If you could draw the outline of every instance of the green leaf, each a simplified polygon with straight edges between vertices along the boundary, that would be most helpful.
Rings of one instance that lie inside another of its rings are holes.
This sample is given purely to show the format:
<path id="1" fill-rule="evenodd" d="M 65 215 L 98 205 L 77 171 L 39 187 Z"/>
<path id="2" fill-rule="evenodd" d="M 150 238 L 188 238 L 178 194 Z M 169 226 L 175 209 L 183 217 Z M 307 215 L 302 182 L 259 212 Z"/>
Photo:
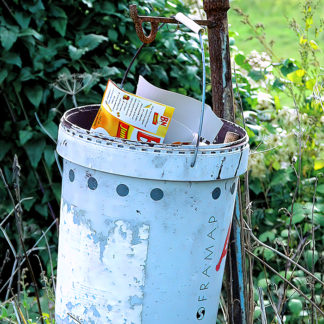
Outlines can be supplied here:
<path id="1" fill-rule="evenodd" d="M 34 198 L 32 199 L 26 200 L 22 202 L 23 208 L 24 210 L 29 211 L 36 201 L 36 199 Z"/>
<path id="2" fill-rule="evenodd" d="M 10 142 L 6 141 L 0 140 L 0 160 L 1 162 L 11 147 L 13 145 Z"/>
<path id="3" fill-rule="evenodd" d="M 2 84 L 2 83 L 6 78 L 8 76 L 8 72 L 7 70 L 3 68 L 3 69 L 0 70 L 0 84 Z"/>
<path id="4" fill-rule="evenodd" d="M 313 257 L 313 251 L 311 250 L 307 250 L 304 252 L 304 256 L 306 263 L 308 269 L 312 269 Z M 319 258 L 319 254 L 318 251 L 315 250 L 314 253 L 314 265 L 315 265 Z"/>
<path id="5" fill-rule="evenodd" d="M 284 76 L 287 76 L 288 74 L 293 72 L 299 69 L 297 65 L 290 59 L 285 59 L 287 60 L 284 60 L 280 69 Z"/>
<path id="6" fill-rule="evenodd" d="M 27 29 L 21 31 L 19 34 L 20 37 L 25 37 L 32 36 L 36 39 L 40 41 L 43 41 L 44 38 L 43 35 L 42 35 L 35 30 L 31 28 L 27 28 Z"/>
<path id="7" fill-rule="evenodd" d="M 80 38 L 77 42 L 78 47 L 83 48 L 87 48 L 88 50 L 92 50 L 98 46 L 104 41 L 106 41 L 109 39 L 106 37 L 101 35 L 91 34 L 87 34 L 89 35 L 84 35 L 80 37 Z"/>
<path id="8" fill-rule="evenodd" d="M 49 216 L 48 215 L 48 208 L 47 204 L 41 205 L 42 204 L 38 204 L 35 206 L 35 210 L 41 215 L 45 217 Z"/>
<path id="9" fill-rule="evenodd" d="M 61 195 L 61 184 L 59 183 L 53 183 L 52 185 L 52 189 L 58 203 L 59 201 L 60 203 Z"/>
<path id="10" fill-rule="evenodd" d="M 45 9 L 45 8 L 41 0 L 38 0 L 38 2 L 37 0 L 35 4 L 34 2 L 34 5 L 28 7 L 29 11 L 35 14 L 36 13 L 37 13 Z"/>
<path id="11" fill-rule="evenodd" d="M 1 28 L 0 36 L 1 42 L 2 45 L 5 50 L 10 50 L 10 49 L 16 41 L 18 37 L 18 28 L 14 26 L 13 26 L 9 29 L 5 28 Z"/>
<path id="12" fill-rule="evenodd" d="M 294 214 L 292 218 L 292 224 L 296 224 L 302 222 L 304 220 L 305 216 L 306 215 L 300 214 Z M 290 219 L 289 217 L 286 221 L 286 225 L 288 225 L 290 223 Z"/>
<path id="13" fill-rule="evenodd" d="M 298 299 L 290 299 L 288 303 L 288 306 L 291 312 L 296 315 L 300 315 L 299 314 L 302 310 L 303 309 L 303 305 L 301 301 Z"/>
<path id="14" fill-rule="evenodd" d="M 319 225 L 323 227 L 324 227 L 324 215 L 319 213 L 314 213 L 314 224 Z"/>
<path id="15" fill-rule="evenodd" d="M 47 145 L 44 151 L 44 155 L 45 161 L 48 166 L 50 166 L 54 163 L 55 159 L 54 150 L 52 147 L 48 146 Z"/>
<path id="16" fill-rule="evenodd" d="M 25 12 L 16 11 L 14 14 L 14 16 L 16 20 L 22 29 L 26 29 L 29 25 L 31 18 L 32 17 Z"/>
<path id="17" fill-rule="evenodd" d="M 67 23 L 67 18 L 58 18 L 50 20 L 50 23 L 55 30 L 63 37 L 65 36 Z"/>
<path id="18" fill-rule="evenodd" d="M 52 121 L 48 121 L 50 122 L 47 122 L 43 125 L 45 128 L 54 139 L 57 140 L 58 130 L 58 126 Z"/>
<path id="19" fill-rule="evenodd" d="M 263 233 L 259 236 L 259 240 L 262 242 L 268 241 L 267 240 L 271 242 L 272 241 L 275 239 L 275 233 L 271 231 L 267 231 Z"/>
<path id="20" fill-rule="evenodd" d="M 241 54 L 237 54 L 236 56 L 235 54 L 235 63 L 242 67 L 244 69 L 248 71 L 252 70 L 250 65 L 247 61 L 246 57 L 245 56 Z"/>
<path id="21" fill-rule="evenodd" d="M 58 18 L 67 18 L 67 16 L 64 10 L 61 8 L 52 4 L 50 6 L 50 14 L 49 12 L 50 16 L 52 16 Z"/>
<path id="22" fill-rule="evenodd" d="M 40 137 L 27 142 L 25 146 L 24 145 L 27 154 L 29 158 L 31 165 L 35 168 L 36 168 L 40 160 L 44 150 L 46 143 L 44 138 L 42 137 Z"/>
<path id="23" fill-rule="evenodd" d="M 33 132 L 28 130 L 20 130 L 19 133 L 19 141 L 22 146 L 27 142 L 33 137 Z"/>
<path id="24" fill-rule="evenodd" d="M 19 78 L 21 82 L 27 81 L 31 79 L 35 79 L 35 77 L 32 72 L 32 69 L 29 67 L 23 67 L 25 68 L 21 69 Z"/>
<path id="25" fill-rule="evenodd" d="M 250 70 L 248 74 L 248 76 L 252 78 L 255 81 L 259 81 L 264 79 L 264 72 L 262 71 L 254 70 Z"/>
<path id="26" fill-rule="evenodd" d="M 264 278 L 262 280 L 261 278 L 258 282 L 258 287 L 261 287 L 263 289 L 267 289 L 268 285 L 269 284 L 271 283 L 270 280 L 268 280 Z"/>
<path id="27" fill-rule="evenodd" d="M 79 49 L 73 46 L 74 45 L 69 45 L 68 49 L 69 53 L 70 56 L 72 60 L 76 60 L 80 59 L 83 54 L 88 50 L 86 49 Z"/>
<path id="28" fill-rule="evenodd" d="M 116 42 L 118 38 L 118 34 L 116 30 L 112 29 L 109 29 L 108 33 L 109 39 L 113 41 L 114 42 Z"/>
<path id="29" fill-rule="evenodd" d="M 43 88 L 39 85 L 37 85 L 33 87 L 26 87 L 24 88 L 24 92 L 27 97 L 32 104 L 37 108 L 38 108 L 41 102 L 43 94 Z"/>
<path id="30" fill-rule="evenodd" d="M 316 191 L 322 194 L 324 194 L 324 184 L 319 185 L 317 186 L 317 190 Z"/>
<path id="31" fill-rule="evenodd" d="M 121 75 L 121 71 L 118 68 L 114 67 L 109 67 L 108 66 L 104 67 L 101 71 L 101 73 L 102 73 L 104 77 L 112 78 L 117 77 Z"/>
<path id="32" fill-rule="evenodd" d="M 16 65 L 21 68 L 22 64 L 21 58 L 20 57 L 17 53 L 11 52 L 4 52 L 1 58 L 6 64 Z"/>

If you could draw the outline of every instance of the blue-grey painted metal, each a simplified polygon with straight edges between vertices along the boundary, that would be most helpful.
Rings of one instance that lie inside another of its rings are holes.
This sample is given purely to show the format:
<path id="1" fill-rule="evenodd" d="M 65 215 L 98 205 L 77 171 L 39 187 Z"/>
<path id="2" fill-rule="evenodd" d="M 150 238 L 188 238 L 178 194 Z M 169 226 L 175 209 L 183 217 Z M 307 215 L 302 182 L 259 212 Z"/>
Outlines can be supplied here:
<path id="1" fill-rule="evenodd" d="M 237 194 L 235 205 L 236 206 L 235 211 L 236 223 L 235 227 L 236 231 L 236 236 L 235 245 L 237 253 L 237 262 L 238 276 L 238 280 L 240 296 L 240 306 L 242 314 L 242 324 L 246 324 L 246 312 L 245 308 L 244 287 L 243 261 L 242 251 L 241 232 L 241 227 L 240 218 L 241 214 L 240 207 L 239 195 Z"/>
<path id="2" fill-rule="evenodd" d="M 196 146 L 152 145 L 93 135 L 88 131 L 99 105 L 72 109 L 63 116 L 59 129 L 57 152 L 64 158 L 57 279 L 56 298 L 56 323 L 75 323 L 74 318 L 83 323 L 144 324 L 215 323 L 216 319 L 230 228 L 236 197 L 237 177 L 246 171 L 249 149 L 247 136 L 243 129 L 225 120 L 220 135 L 220 143 L 226 131 L 237 131 L 241 139 L 231 144 L 214 144 L 200 147 L 195 166 L 190 167 Z"/>

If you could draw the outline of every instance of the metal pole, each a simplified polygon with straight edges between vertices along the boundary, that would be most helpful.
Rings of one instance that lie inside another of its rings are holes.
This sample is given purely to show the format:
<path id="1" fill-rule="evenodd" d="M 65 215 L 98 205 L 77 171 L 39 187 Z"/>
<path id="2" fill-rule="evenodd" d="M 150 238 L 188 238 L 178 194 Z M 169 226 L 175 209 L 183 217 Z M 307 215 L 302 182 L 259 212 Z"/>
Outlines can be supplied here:
<path id="1" fill-rule="evenodd" d="M 203 0 L 203 6 L 210 24 L 208 26 L 208 33 L 210 61 L 213 109 L 219 117 L 234 121 L 233 95 L 231 73 L 231 66 L 229 46 L 227 11 L 230 9 L 229 0 Z M 245 323 L 244 298 L 243 293 L 244 287 L 242 283 L 242 267 L 241 242 L 238 235 L 240 235 L 237 220 L 239 207 L 235 209 L 233 219 L 229 244 L 225 271 L 226 275 L 226 287 L 229 319 L 229 323 L 238 324 Z"/>
<path id="2" fill-rule="evenodd" d="M 208 28 L 208 35 L 210 59 L 211 77 L 212 89 L 213 109 L 219 118 L 220 117 L 232 121 L 234 120 L 233 97 L 231 74 L 231 67 L 229 47 L 228 27 L 227 12 L 230 7 L 229 0 L 203 0 L 203 6 L 207 15 L 207 19 L 211 22 Z"/>

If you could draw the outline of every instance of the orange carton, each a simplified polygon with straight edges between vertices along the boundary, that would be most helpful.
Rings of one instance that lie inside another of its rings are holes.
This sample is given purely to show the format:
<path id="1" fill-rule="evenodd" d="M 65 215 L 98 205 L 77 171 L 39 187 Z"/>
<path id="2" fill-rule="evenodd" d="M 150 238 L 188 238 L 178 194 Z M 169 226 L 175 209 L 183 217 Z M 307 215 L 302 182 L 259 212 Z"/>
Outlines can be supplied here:
<path id="1" fill-rule="evenodd" d="M 111 136 L 137 141 L 159 143 L 163 143 L 166 134 L 169 127 L 172 116 L 175 108 L 147 99 L 146 99 L 120 89 L 116 84 L 109 80 L 106 88 L 100 108 L 90 130 L 101 133 L 106 135 L 107 133 Z"/>

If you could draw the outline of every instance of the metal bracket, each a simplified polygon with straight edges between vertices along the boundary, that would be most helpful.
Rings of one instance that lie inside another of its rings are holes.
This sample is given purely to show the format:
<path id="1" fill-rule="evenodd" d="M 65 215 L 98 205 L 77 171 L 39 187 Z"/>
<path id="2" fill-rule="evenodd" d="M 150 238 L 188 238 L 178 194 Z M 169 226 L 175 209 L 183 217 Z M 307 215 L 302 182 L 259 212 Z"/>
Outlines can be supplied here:
<path id="1" fill-rule="evenodd" d="M 169 23 L 178 24 L 179 22 L 174 18 L 161 17 L 141 16 L 138 15 L 137 6 L 134 4 L 129 6 L 130 10 L 130 15 L 133 21 L 135 26 L 136 32 L 139 38 L 143 43 L 148 44 L 154 41 L 158 31 L 158 27 L 160 23 Z M 145 22 L 149 22 L 151 25 L 151 30 L 149 35 L 148 36 L 144 33 L 142 25 Z M 207 20 L 193 20 L 198 24 L 204 26 L 211 26 L 211 21 Z"/>

